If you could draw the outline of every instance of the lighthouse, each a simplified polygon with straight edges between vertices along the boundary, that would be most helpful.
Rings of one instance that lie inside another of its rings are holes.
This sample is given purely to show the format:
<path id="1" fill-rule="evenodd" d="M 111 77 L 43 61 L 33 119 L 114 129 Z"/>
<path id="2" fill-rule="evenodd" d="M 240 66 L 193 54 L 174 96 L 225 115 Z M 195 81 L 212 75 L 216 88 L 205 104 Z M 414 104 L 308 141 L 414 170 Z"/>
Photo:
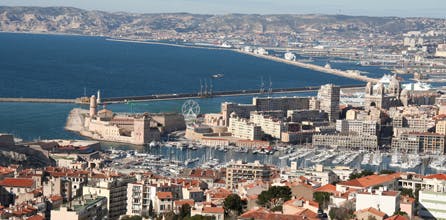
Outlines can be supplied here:
<path id="1" fill-rule="evenodd" d="M 96 102 L 97 100 L 95 96 L 93 94 L 90 99 L 90 109 L 89 113 L 90 117 L 91 118 L 96 115 L 97 104 Z"/>

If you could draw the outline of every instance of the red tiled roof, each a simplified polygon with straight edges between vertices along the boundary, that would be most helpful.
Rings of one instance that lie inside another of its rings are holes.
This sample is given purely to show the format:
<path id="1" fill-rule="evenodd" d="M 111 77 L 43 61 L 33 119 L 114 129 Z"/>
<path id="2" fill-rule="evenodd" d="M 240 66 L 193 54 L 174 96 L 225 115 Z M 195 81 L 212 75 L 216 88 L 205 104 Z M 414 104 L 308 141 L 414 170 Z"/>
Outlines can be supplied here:
<path id="1" fill-rule="evenodd" d="M 370 207 L 368 208 L 356 211 L 356 213 L 370 213 L 377 216 L 384 217 L 386 216 L 386 213 L 380 211 L 372 207 Z"/>
<path id="2" fill-rule="evenodd" d="M 251 210 L 244 213 L 238 218 L 242 219 L 246 219 L 267 220 L 299 220 L 308 219 L 306 220 L 318 219 L 317 214 L 313 212 L 310 210 L 306 209 L 301 212 L 294 215 L 287 215 L 279 213 L 274 213 L 267 210 L 263 208 L 258 208 L 260 209 Z"/>
<path id="3" fill-rule="evenodd" d="M 223 199 L 227 197 L 232 194 L 232 192 L 226 189 L 222 188 L 216 188 L 218 189 L 214 189 L 207 192 L 211 197 L 211 198 L 216 199 Z"/>
<path id="4" fill-rule="evenodd" d="M 204 207 L 203 209 L 203 213 L 224 213 L 224 208 L 220 207 Z"/>
<path id="5" fill-rule="evenodd" d="M 374 186 L 383 184 L 384 183 L 392 181 L 400 177 L 400 173 L 394 173 L 396 174 L 380 175 L 371 175 L 343 182 L 339 183 L 341 185 L 351 186 L 358 187 L 366 188 Z"/>
<path id="6" fill-rule="evenodd" d="M 172 193 L 173 192 L 157 192 L 156 194 L 159 199 L 171 199 L 173 198 Z"/>
<path id="7" fill-rule="evenodd" d="M 195 202 L 193 202 L 195 201 L 191 199 L 187 199 L 185 200 L 178 200 L 174 201 L 175 206 L 181 206 L 185 204 L 190 204 L 188 205 L 193 206 Z"/>
<path id="8" fill-rule="evenodd" d="M 435 179 L 442 180 L 446 180 L 446 174 L 435 174 L 427 176 L 423 177 L 426 179 Z"/>
<path id="9" fill-rule="evenodd" d="M 0 186 L 9 187 L 21 187 L 30 188 L 34 185 L 34 181 L 33 179 L 25 178 L 6 178 L 2 181 L 0 181 Z"/>
<path id="10" fill-rule="evenodd" d="M 63 200 L 63 197 L 59 195 L 53 195 L 55 196 L 51 196 L 50 200 L 53 202 L 61 200 Z"/>
<path id="11" fill-rule="evenodd" d="M 336 186 L 331 184 L 327 184 L 325 185 L 320 187 L 315 190 L 316 192 L 320 192 L 335 193 L 336 191 Z"/>
<path id="12" fill-rule="evenodd" d="M 408 220 L 410 219 L 405 216 L 397 215 L 393 215 L 395 216 L 392 216 L 388 218 L 384 219 L 387 220 Z"/>
<path id="13" fill-rule="evenodd" d="M 42 220 L 46 219 L 42 216 L 38 215 L 34 215 L 26 219 L 29 220 Z"/>

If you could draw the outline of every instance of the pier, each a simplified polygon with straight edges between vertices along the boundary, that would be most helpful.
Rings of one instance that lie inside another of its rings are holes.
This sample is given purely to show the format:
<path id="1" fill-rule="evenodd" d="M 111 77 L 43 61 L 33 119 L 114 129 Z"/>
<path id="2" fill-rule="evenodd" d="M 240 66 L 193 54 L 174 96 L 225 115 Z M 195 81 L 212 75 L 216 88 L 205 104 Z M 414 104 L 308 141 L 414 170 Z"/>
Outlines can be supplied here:
<path id="1" fill-rule="evenodd" d="M 246 90 L 222 91 L 216 91 L 211 94 L 190 93 L 174 94 L 163 94 L 143 96 L 113 97 L 115 98 L 103 98 L 101 103 L 121 103 L 139 101 L 148 101 L 171 100 L 178 100 L 194 98 L 207 98 L 229 96 L 234 96 L 257 95 L 264 95 L 286 93 L 293 93 L 302 92 L 317 91 L 321 86 L 307 86 L 309 87 L 289 88 L 280 88 L 272 89 L 269 91 L 256 89 Z M 361 88 L 366 85 L 342 85 L 341 88 Z"/>
<path id="2" fill-rule="evenodd" d="M 20 102 L 39 103 L 75 103 L 78 101 L 75 99 L 61 99 L 43 98 L 4 98 L 0 97 L 0 102 Z"/>
<path id="3" fill-rule="evenodd" d="M 300 62 L 298 61 L 286 60 L 286 59 L 273 56 L 269 55 L 265 55 L 257 54 L 240 50 L 233 50 L 244 54 L 245 54 L 257 57 L 283 63 L 300 67 L 326 73 L 357 80 L 366 82 L 370 82 L 375 83 L 379 82 L 379 79 L 372 78 L 358 74 L 353 73 L 344 71 L 341 70 L 328 68 L 320 66 L 313 64 Z"/>
<path id="4" fill-rule="evenodd" d="M 302 92 L 317 91 L 321 86 L 307 86 L 309 87 L 289 88 L 279 88 L 267 90 L 255 89 L 245 90 L 223 91 L 214 91 L 216 92 L 202 94 L 198 93 L 189 93 L 167 94 L 157 94 L 141 96 L 128 96 L 116 97 L 102 98 L 102 104 L 118 103 L 122 103 L 140 101 L 149 101 L 172 100 L 181 100 L 193 98 L 207 98 L 229 96 L 263 95 L 267 95 L 285 93 L 293 93 Z M 0 102 L 19 102 L 42 103 L 69 103 L 86 104 L 88 103 L 85 98 L 69 99 L 62 99 L 40 98 L 0 98 Z M 343 85 L 339 87 L 343 88 L 360 88 L 366 85 Z"/>

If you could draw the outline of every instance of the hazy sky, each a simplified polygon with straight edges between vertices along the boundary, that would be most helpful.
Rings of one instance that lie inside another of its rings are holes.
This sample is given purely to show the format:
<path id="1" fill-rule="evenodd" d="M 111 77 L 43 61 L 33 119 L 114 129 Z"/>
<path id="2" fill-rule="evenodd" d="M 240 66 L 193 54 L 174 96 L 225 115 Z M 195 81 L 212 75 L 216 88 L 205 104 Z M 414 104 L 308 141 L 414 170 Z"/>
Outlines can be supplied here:
<path id="1" fill-rule="evenodd" d="M 109 11 L 122 11 L 144 13 L 171 12 L 185 12 L 207 14 L 216 14 L 239 13 L 279 14 L 288 13 L 298 14 L 309 13 L 334 14 L 360 15 L 379 16 L 398 16 L 409 17 L 413 16 L 434 17 L 446 18 L 446 0 L 0 0 L 0 5 L 15 6 L 71 6 L 86 9 L 91 9 Z"/>

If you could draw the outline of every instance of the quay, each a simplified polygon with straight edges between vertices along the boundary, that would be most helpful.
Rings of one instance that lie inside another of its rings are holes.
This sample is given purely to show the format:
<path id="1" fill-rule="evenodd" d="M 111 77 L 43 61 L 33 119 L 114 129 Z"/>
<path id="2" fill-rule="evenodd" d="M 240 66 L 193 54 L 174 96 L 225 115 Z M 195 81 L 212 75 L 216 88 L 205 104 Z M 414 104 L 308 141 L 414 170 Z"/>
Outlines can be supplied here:
<path id="1" fill-rule="evenodd" d="M 333 69 L 320 66 L 313 64 L 296 61 L 286 60 L 286 59 L 273 56 L 269 55 L 265 55 L 257 54 L 240 50 L 232 50 L 244 54 L 254 56 L 256 57 L 270 60 L 283 63 L 300 67 L 326 73 L 357 80 L 366 82 L 370 82 L 375 83 L 379 82 L 379 79 L 372 78 L 365 76 L 336 69 Z"/>
<path id="2" fill-rule="evenodd" d="M 119 103 L 123 103 L 139 101 L 149 101 L 172 100 L 180 100 L 194 98 L 207 98 L 227 96 L 235 96 L 258 95 L 264 95 L 286 93 L 306 92 L 313 91 L 317 91 L 321 86 L 307 86 L 309 87 L 289 88 L 279 88 L 268 90 L 253 89 L 247 90 L 221 91 L 216 91 L 208 94 L 192 93 L 164 94 L 157 94 L 141 96 L 130 96 L 116 97 L 102 98 L 102 104 Z M 0 102 L 18 102 L 41 103 L 65 103 L 88 104 L 89 99 L 85 99 L 85 97 L 78 98 L 74 99 L 62 99 L 40 98 L 4 98 L 0 97 Z M 342 88 L 360 88 L 366 86 L 361 84 L 359 85 L 347 85 L 339 86 Z"/>
<path id="3" fill-rule="evenodd" d="M 148 101 L 171 100 L 178 100 L 194 98 L 207 98 L 229 96 L 234 96 L 257 95 L 263 95 L 274 94 L 287 93 L 304 92 L 315 91 L 319 90 L 320 86 L 307 86 L 309 87 L 289 88 L 281 88 L 271 89 L 270 91 L 257 89 L 245 90 L 223 91 L 216 91 L 211 94 L 188 93 L 176 94 L 165 94 L 142 96 L 135 96 L 107 98 L 102 98 L 102 103 L 122 103 L 140 101 Z M 365 86 L 361 84 L 359 85 L 345 85 L 339 86 L 342 88 L 361 88 Z"/>
<path id="4" fill-rule="evenodd" d="M 4 98 L 0 97 L 0 102 L 22 102 L 41 103 L 77 103 L 77 100 L 75 99 L 60 99 L 42 98 Z"/>

